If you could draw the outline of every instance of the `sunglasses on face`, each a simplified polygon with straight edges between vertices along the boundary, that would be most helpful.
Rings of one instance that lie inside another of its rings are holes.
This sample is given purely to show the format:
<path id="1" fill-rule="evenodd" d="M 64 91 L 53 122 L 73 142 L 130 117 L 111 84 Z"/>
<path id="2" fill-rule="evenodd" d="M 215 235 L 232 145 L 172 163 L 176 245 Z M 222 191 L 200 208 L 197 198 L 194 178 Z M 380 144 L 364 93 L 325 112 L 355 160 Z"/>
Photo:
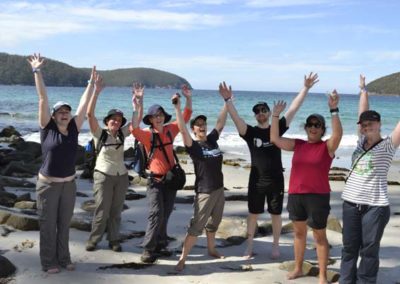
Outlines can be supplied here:
<path id="1" fill-rule="evenodd" d="M 263 113 L 267 113 L 268 111 L 268 109 L 264 107 L 260 108 L 256 108 L 254 112 L 256 115 L 260 113 L 260 112 Z"/>
<path id="2" fill-rule="evenodd" d="M 305 126 L 308 128 L 315 127 L 313 128 L 320 129 L 322 126 L 323 125 L 319 122 L 314 123 L 310 122 L 308 124 L 307 122 Z"/>
<path id="3" fill-rule="evenodd" d="M 154 118 L 160 118 L 165 117 L 164 113 L 162 112 L 158 113 L 157 113 L 152 116 Z"/>

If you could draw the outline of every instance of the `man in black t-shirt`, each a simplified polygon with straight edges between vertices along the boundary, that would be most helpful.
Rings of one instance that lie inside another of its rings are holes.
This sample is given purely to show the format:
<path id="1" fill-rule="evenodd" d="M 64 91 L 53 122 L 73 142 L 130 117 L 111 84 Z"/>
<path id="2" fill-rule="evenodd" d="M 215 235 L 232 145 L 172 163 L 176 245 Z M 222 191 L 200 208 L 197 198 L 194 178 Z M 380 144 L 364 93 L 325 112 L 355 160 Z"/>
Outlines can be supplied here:
<path id="1" fill-rule="evenodd" d="M 186 259 L 190 251 L 205 228 L 207 239 L 208 254 L 213 257 L 218 258 L 224 258 L 218 252 L 215 247 L 215 235 L 222 218 L 225 201 L 224 194 L 222 167 L 223 156 L 221 151 L 218 146 L 217 141 L 226 121 L 227 115 L 227 108 L 224 106 L 218 118 L 215 128 L 207 135 L 207 117 L 203 115 L 199 115 L 192 119 L 190 123 L 191 128 L 195 136 L 195 140 L 192 139 L 185 125 L 180 109 L 180 103 L 178 95 L 174 95 L 172 100 L 176 102 L 175 108 L 179 130 L 181 132 L 184 144 L 193 161 L 195 174 L 195 185 L 194 214 L 192 218 L 183 244 L 182 253 L 175 268 L 176 271 L 183 271 Z"/>
<path id="2" fill-rule="evenodd" d="M 284 183 L 283 170 L 281 158 L 281 150 L 270 142 L 270 118 L 271 114 L 269 106 L 266 102 L 259 102 L 252 107 L 257 122 L 257 126 L 250 126 L 239 116 L 234 106 L 232 99 L 233 95 L 231 87 L 224 82 L 219 85 L 219 92 L 224 99 L 229 113 L 233 120 L 240 136 L 245 140 L 249 148 L 251 157 L 251 168 L 248 186 L 248 205 L 249 213 L 247 221 L 247 227 L 248 245 L 244 256 L 250 259 L 253 255 L 253 240 L 256 229 L 258 215 L 264 213 L 264 209 L 265 199 L 267 199 L 268 211 L 271 216 L 273 232 L 273 243 L 271 253 L 271 259 L 280 258 L 279 241 L 282 225 L 281 215 L 282 211 L 284 192 Z M 280 135 L 283 135 L 287 130 L 297 111 L 303 102 L 309 90 L 314 84 L 318 82 L 318 75 L 311 72 L 309 75 L 304 77 L 304 86 L 299 93 L 294 99 L 285 115 L 279 121 L 279 129 Z"/>

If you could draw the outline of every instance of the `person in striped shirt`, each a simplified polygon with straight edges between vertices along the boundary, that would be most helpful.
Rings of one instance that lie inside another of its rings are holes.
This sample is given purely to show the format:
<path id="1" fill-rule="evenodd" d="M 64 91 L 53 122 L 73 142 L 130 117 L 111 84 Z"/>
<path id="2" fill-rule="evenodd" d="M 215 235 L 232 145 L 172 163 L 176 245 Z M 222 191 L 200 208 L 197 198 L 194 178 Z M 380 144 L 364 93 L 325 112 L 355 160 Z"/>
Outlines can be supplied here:
<path id="1" fill-rule="evenodd" d="M 358 129 L 359 139 L 352 157 L 352 168 L 350 172 L 342 195 L 343 203 L 343 242 L 340 283 L 376 283 L 379 266 L 379 256 L 380 242 L 386 225 L 390 217 L 390 210 L 387 189 L 387 174 L 396 150 L 400 143 L 400 121 L 396 126 L 390 136 L 382 138 L 381 133 L 381 118 L 379 113 L 369 109 L 368 93 L 365 87 L 365 77 L 360 74 L 360 92 Z M 357 269 L 357 263 L 359 255 L 361 259 Z"/>

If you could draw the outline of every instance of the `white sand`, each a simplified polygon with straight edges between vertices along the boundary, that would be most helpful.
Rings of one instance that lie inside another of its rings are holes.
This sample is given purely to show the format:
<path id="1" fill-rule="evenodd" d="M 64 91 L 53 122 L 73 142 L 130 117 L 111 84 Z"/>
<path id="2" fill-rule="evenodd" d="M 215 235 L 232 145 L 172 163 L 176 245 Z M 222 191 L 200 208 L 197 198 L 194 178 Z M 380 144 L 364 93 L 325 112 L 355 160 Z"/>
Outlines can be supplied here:
<path id="1" fill-rule="evenodd" d="M 140 256 L 143 250 L 139 246 L 143 238 L 126 240 L 122 245 L 123 253 L 116 253 L 108 249 L 106 240 L 100 243 L 100 248 L 94 252 L 86 252 L 85 243 L 88 237 L 88 232 L 70 229 L 70 247 L 72 258 L 76 265 L 76 270 L 72 272 L 63 270 L 57 275 L 48 275 L 41 271 L 39 256 L 39 233 L 35 231 L 28 232 L 20 231 L 12 232 L 6 237 L 0 237 L 0 250 L 7 251 L 3 255 L 12 261 L 17 267 L 18 271 L 15 277 L 15 283 L 31 284 L 54 283 L 160 283 L 170 284 L 183 283 L 289 283 L 317 283 L 317 277 L 305 277 L 289 281 L 285 277 L 287 273 L 278 268 L 281 261 L 293 260 L 293 238 L 292 234 L 281 235 L 281 260 L 273 261 L 269 258 L 272 236 L 256 238 L 254 250 L 258 254 L 252 259 L 246 262 L 241 256 L 245 250 L 246 244 L 219 249 L 227 258 L 219 260 L 211 259 L 207 254 L 204 236 L 200 237 L 198 242 L 199 246 L 194 247 L 188 258 L 184 272 L 178 274 L 174 274 L 174 267 L 180 255 L 176 254 L 169 258 L 160 258 L 156 265 L 139 270 L 127 269 L 115 269 L 98 270 L 100 266 L 129 262 L 140 262 Z M 386 228 L 381 247 L 381 260 L 378 283 L 395 283 L 400 281 L 400 244 L 398 240 L 400 235 L 400 217 L 392 212 L 400 212 L 400 186 L 390 186 L 390 195 L 392 214 L 389 223 Z M 130 209 L 123 211 L 122 232 L 145 231 L 147 214 L 146 199 L 132 201 L 125 201 Z M 179 247 L 185 235 L 185 230 L 193 211 L 190 204 L 176 204 L 176 208 L 171 216 L 168 229 L 169 234 L 178 240 L 170 244 L 170 249 Z M 225 185 L 229 190 L 226 195 L 234 193 L 246 194 L 249 170 L 228 166 L 224 166 Z M 327 269 L 338 271 L 340 266 L 341 246 L 341 235 L 328 230 L 328 240 L 333 247 L 330 252 L 330 257 L 337 261 Z M 340 196 L 344 182 L 332 182 L 331 213 L 341 219 L 341 203 Z M 225 216 L 247 216 L 247 203 L 242 201 L 226 201 Z M 92 199 L 91 183 L 86 180 L 77 179 L 78 191 L 88 194 L 89 198 L 77 197 L 76 212 L 81 211 L 80 206 L 82 202 L 88 199 Z M 34 241 L 34 246 L 18 252 L 13 248 L 26 240 Z M 315 250 L 310 249 L 306 251 L 306 259 L 316 260 Z M 240 266 L 245 264 L 251 264 L 253 271 L 247 272 L 239 270 Z M 131 186 L 138 193 L 145 193 L 145 187 Z M 188 175 L 187 185 L 192 185 L 194 176 Z M 284 224 L 288 222 L 288 215 L 285 209 L 283 215 Z M 187 172 L 193 172 L 192 164 L 185 165 Z M 179 191 L 178 195 L 190 195 L 194 192 Z M 309 233 L 308 244 L 313 244 L 311 231 Z M 269 220 L 269 216 L 264 214 L 261 221 Z M 288 179 L 286 175 L 286 189 L 288 185 Z M 233 189 L 233 187 L 242 187 L 242 189 Z"/>

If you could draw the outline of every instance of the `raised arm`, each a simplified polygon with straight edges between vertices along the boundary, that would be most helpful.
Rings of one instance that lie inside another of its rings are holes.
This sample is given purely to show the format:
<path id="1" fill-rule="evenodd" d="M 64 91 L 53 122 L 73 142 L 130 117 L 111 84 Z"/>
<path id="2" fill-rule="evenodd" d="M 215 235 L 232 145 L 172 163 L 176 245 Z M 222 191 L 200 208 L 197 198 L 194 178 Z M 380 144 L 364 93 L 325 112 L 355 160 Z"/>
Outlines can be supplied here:
<path id="1" fill-rule="evenodd" d="M 81 97 L 77 110 L 75 118 L 74 117 L 77 126 L 78 132 L 82 126 L 85 119 L 88 104 L 93 93 L 94 83 L 96 74 L 96 66 L 93 66 L 91 73 L 90 79 L 86 88 L 84 92 Z"/>
<path id="2" fill-rule="evenodd" d="M 30 56 L 27 60 L 31 66 L 34 76 L 36 89 L 39 99 L 38 121 L 41 128 L 43 128 L 47 125 L 51 118 L 47 93 L 41 71 L 41 67 L 43 66 L 45 61 L 43 57 L 40 56 L 40 53 L 38 54 L 35 53 L 34 55 Z"/>
<path id="3" fill-rule="evenodd" d="M 140 83 L 134 83 L 132 87 L 132 105 L 133 109 L 132 120 L 132 128 L 138 128 L 142 119 L 143 115 L 143 106 L 144 90 L 144 86 Z"/>
<path id="4" fill-rule="evenodd" d="M 238 131 L 239 135 L 244 136 L 247 130 L 247 125 L 243 119 L 239 116 L 235 107 L 233 103 L 233 94 L 231 86 L 228 87 L 225 82 L 223 82 L 219 84 L 219 92 L 220 94 L 223 98 L 228 111 Z"/>
<path id="5" fill-rule="evenodd" d="M 361 74 L 360 75 L 360 80 L 359 84 L 360 92 L 359 106 L 357 120 L 357 122 L 361 114 L 362 113 L 367 110 L 369 110 L 369 104 L 368 93 L 366 89 L 365 78 L 366 77 Z M 358 130 L 358 134 L 360 137 L 361 133 L 361 129 L 359 124 Z"/>
<path id="6" fill-rule="evenodd" d="M 289 126 L 295 115 L 302 104 L 309 90 L 318 82 L 319 82 L 318 75 L 316 72 L 314 75 L 312 71 L 308 76 L 304 75 L 304 85 L 303 87 L 298 94 L 293 100 L 284 116 L 285 116 L 286 122 L 286 126 Z"/>
<path id="7" fill-rule="evenodd" d="M 295 144 L 295 140 L 293 139 L 281 137 L 279 134 L 279 117 L 286 107 L 286 102 L 282 101 L 278 101 L 276 104 L 274 101 L 274 105 L 272 113 L 272 119 L 270 137 L 271 142 L 276 146 L 281 149 L 288 151 L 293 151 L 294 149 Z"/>
<path id="8" fill-rule="evenodd" d="M 181 91 L 182 89 L 182 94 L 185 96 L 186 100 L 185 108 L 192 110 L 192 92 L 190 88 L 186 85 L 182 85 Z"/>
<path id="9" fill-rule="evenodd" d="M 172 100 L 175 110 L 177 122 L 180 131 L 182 136 L 184 145 L 188 147 L 192 147 L 193 141 L 187 128 L 182 114 L 181 111 L 180 101 L 180 97 L 179 93 L 177 93 L 172 96 Z"/>
<path id="10" fill-rule="evenodd" d="M 95 110 L 97 102 L 98 97 L 101 92 L 104 88 L 104 83 L 102 77 L 98 74 L 96 72 L 94 80 L 94 90 L 88 105 L 87 112 L 87 116 L 89 124 L 90 129 L 92 133 L 95 133 L 99 127 L 100 127 L 97 119 L 95 115 Z"/>
<path id="11" fill-rule="evenodd" d="M 221 133 L 226 123 L 227 115 L 227 106 L 228 105 L 224 104 L 218 117 L 215 128 L 218 132 L 218 134 L 222 134 Z"/>
<path id="12" fill-rule="evenodd" d="M 343 133 L 342 125 L 340 120 L 339 113 L 338 104 L 339 106 L 339 96 L 336 90 L 334 90 L 331 94 L 328 99 L 328 103 L 330 110 L 331 114 L 332 132 L 331 136 L 327 141 L 327 143 L 328 151 L 331 157 L 333 157 L 335 153 L 335 152 L 339 146 Z"/>

